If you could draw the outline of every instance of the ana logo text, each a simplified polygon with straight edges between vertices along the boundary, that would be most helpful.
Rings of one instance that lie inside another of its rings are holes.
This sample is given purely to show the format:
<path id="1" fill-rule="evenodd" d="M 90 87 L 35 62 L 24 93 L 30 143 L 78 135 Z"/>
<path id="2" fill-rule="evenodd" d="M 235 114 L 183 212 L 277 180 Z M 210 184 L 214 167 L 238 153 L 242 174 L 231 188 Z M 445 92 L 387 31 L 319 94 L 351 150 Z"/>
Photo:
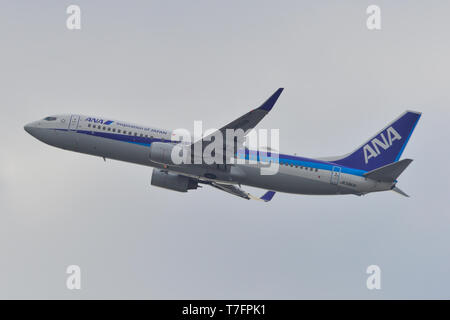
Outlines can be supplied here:
<path id="1" fill-rule="evenodd" d="M 86 121 L 91 122 L 97 123 L 100 124 L 109 125 L 113 123 L 114 122 L 110 120 L 106 120 L 106 121 L 102 119 L 94 118 L 88 117 L 90 118 L 86 118 Z"/>
<path id="2" fill-rule="evenodd" d="M 391 126 L 386 131 L 381 133 L 377 138 L 372 139 L 370 143 L 365 145 L 363 148 L 365 163 L 367 164 L 369 159 L 377 157 L 381 152 L 380 147 L 384 150 L 390 148 L 395 140 L 400 140 L 402 138 L 396 130 Z"/>

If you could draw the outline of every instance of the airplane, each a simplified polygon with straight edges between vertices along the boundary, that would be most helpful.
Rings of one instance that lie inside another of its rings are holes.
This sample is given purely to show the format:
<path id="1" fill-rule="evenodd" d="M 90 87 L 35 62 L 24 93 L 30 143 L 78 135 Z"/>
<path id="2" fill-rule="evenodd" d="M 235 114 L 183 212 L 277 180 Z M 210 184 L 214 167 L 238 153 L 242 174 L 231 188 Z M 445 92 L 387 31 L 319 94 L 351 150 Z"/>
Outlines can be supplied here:
<path id="1" fill-rule="evenodd" d="M 260 151 L 251 150 L 244 146 L 242 141 L 235 141 L 241 151 L 234 155 L 249 161 L 242 163 L 209 164 L 203 163 L 195 164 L 174 164 L 171 154 L 176 143 L 172 138 L 174 131 L 133 124 L 108 118 L 72 114 L 52 115 L 25 125 L 24 130 L 37 139 L 49 145 L 68 150 L 91 155 L 153 167 L 151 185 L 179 192 L 185 192 L 207 185 L 245 199 L 261 200 L 267 202 L 271 200 L 276 192 L 307 195 L 343 195 L 350 194 L 359 196 L 374 192 L 392 190 L 404 196 L 409 196 L 396 186 L 398 177 L 413 160 L 400 158 L 421 115 L 420 112 L 406 111 L 353 151 L 345 155 L 314 159 L 269 151 L 270 158 L 279 166 L 275 174 L 262 175 L 260 170 L 266 160 L 261 155 Z M 261 105 L 218 130 L 222 133 L 229 129 L 241 129 L 247 134 L 271 111 L 283 90 L 279 88 Z M 263 196 L 257 197 L 241 189 L 241 184 L 268 190 Z M 205 148 L 205 140 L 200 139 L 190 145 L 190 149 L 196 145 Z M 224 142 L 224 150 L 229 148 L 228 142 Z"/>

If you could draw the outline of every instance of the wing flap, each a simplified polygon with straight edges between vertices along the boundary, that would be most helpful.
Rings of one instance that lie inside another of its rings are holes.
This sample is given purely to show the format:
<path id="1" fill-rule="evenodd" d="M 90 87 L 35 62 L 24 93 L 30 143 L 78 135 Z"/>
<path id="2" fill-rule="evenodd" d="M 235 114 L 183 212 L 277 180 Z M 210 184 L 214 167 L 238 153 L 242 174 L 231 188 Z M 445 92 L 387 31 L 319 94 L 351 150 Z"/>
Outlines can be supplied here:
<path id="1" fill-rule="evenodd" d="M 222 184 L 214 182 L 211 182 L 210 185 L 218 189 L 239 197 L 249 200 L 251 199 L 254 200 L 258 200 L 266 202 L 269 202 L 273 197 L 275 193 L 274 191 L 268 191 L 261 197 L 256 197 L 245 191 L 234 185 L 226 184 Z"/>

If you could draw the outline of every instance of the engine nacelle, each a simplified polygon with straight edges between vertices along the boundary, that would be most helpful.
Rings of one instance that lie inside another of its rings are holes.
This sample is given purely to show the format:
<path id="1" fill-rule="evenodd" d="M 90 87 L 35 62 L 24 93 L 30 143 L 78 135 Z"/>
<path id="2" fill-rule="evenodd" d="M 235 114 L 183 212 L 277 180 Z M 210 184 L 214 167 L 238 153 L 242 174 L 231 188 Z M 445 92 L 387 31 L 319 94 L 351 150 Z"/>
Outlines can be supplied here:
<path id="1" fill-rule="evenodd" d="M 188 163 L 183 160 L 188 156 L 187 151 L 181 145 L 177 144 L 166 143 L 158 142 L 153 142 L 150 147 L 149 157 L 151 161 L 161 164 L 168 165 L 177 165 L 183 163 Z M 175 156 L 172 159 L 172 153 Z M 178 162 L 179 163 L 174 163 L 174 160 Z"/>
<path id="2" fill-rule="evenodd" d="M 164 171 L 154 168 L 152 173 L 151 184 L 152 185 L 164 188 L 175 191 L 186 192 L 191 189 L 197 189 L 199 183 L 194 179 Z"/>

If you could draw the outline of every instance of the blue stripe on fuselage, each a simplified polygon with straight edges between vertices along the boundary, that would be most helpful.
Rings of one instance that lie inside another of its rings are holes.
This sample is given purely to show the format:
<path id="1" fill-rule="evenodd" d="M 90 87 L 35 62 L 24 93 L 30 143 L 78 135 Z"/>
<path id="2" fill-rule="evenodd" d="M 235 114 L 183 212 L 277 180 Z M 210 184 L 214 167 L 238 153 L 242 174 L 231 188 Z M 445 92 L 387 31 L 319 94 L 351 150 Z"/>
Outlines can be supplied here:
<path id="1" fill-rule="evenodd" d="M 144 146 L 150 146 L 154 142 L 165 142 L 168 141 L 163 139 L 143 137 L 131 135 L 121 134 L 108 132 L 104 132 L 84 130 L 76 130 L 77 133 L 85 134 L 93 136 L 105 138 L 130 143 L 136 144 Z M 62 131 L 69 131 L 71 130 L 65 129 L 55 129 Z"/>
<path id="2" fill-rule="evenodd" d="M 272 154 L 269 152 L 258 152 L 247 149 L 245 153 L 245 160 L 254 160 L 261 161 L 261 159 L 266 162 L 270 160 L 277 162 L 286 163 L 295 166 L 301 166 L 331 171 L 333 167 L 340 167 L 342 173 L 358 176 L 363 176 L 366 171 L 342 166 L 329 162 L 313 159 L 289 155 L 283 154 Z M 173 143 L 165 139 L 151 138 L 107 132 L 92 131 L 86 130 L 76 130 L 77 133 L 85 134 L 93 136 L 105 138 L 149 147 L 154 142 Z M 55 129 L 62 131 L 72 131 L 67 129 Z M 243 158 L 243 154 L 238 154 L 237 157 Z"/>
<path id="3" fill-rule="evenodd" d="M 362 170 L 345 167 L 329 162 L 313 159 L 283 154 L 272 154 L 269 152 L 258 152 L 251 150 L 245 150 L 245 157 L 242 153 L 238 153 L 238 157 L 242 159 L 244 158 L 247 160 L 254 160 L 261 161 L 261 157 L 264 162 L 268 162 L 269 160 L 280 163 L 287 163 L 288 165 L 309 167 L 310 168 L 314 168 L 331 171 L 333 167 L 340 167 L 342 173 L 345 173 L 358 176 L 363 176 L 366 171 Z"/>

